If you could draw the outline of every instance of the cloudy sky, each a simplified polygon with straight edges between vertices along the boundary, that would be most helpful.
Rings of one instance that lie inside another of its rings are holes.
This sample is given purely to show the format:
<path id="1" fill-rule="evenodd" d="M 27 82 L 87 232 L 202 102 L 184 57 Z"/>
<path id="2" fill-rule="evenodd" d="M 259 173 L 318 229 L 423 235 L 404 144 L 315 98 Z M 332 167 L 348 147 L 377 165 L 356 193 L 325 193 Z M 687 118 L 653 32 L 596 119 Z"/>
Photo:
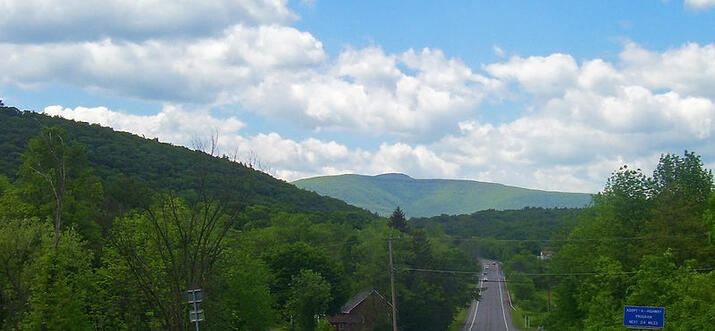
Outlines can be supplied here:
<path id="1" fill-rule="evenodd" d="M 681 153 L 687 149 L 699 154 L 708 168 L 715 168 L 715 0 L 547 1 L 413 1 L 157 0 L 0 0 L 0 97 L 6 105 L 103 125 L 192 148 L 192 141 L 218 133 L 221 153 L 257 162 L 272 175 L 289 181 L 310 176 L 347 173 L 374 174 L 399 171 L 417 178 L 454 178 L 496 182 L 532 188 L 580 192 L 599 192 L 610 173 L 624 163 L 651 171 L 662 153 Z"/>

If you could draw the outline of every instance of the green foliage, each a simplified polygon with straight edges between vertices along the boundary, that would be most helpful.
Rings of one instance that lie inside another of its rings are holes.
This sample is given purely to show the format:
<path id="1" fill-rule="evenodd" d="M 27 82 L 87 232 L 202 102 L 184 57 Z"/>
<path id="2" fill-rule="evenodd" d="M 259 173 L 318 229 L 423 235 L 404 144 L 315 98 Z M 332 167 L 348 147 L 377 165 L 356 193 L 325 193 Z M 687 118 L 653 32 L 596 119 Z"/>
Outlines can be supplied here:
<path id="1" fill-rule="evenodd" d="M 30 139 L 38 135 L 44 127 L 57 127 L 65 131 L 71 142 L 84 146 L 88 165 L 93 169 L 93 173 L 104 181 L 124 177 L 133 179 L 156 192 L 176 192 L 182 197 L 191 199 L 192 194 L 199 190 L 234 203 L 239 207 L 250 205 L 270 206 L 271 211 L 317 214 L 337 220 L 359 223 L 374 219 L 369 213 L 338 200 L 320 196 L 314 193 L 301 190 L 290 184 L 273 178 L 266 174 L 248 167 L 241 163 L 231 161 L 227 156 L 215 157 L 206 153 L 148 139 L 125 132 L 117 132 L 105 127 L 53 117 L 9 107 L 0 107 L 0 163 L 0 173 L 10 178 L 15 178 L 21 162 L 20 156 L 24 151 Z"/>
<path id="2" fill-rule="evenodd" d="M 32 274 L 28 307 L 29 312 L 25 317 L 21 325 L 23 329 L 36 330 L 84 330 L 91 329 L 91 318 L 89 313 L 91 297 L 95 291 L 95 281 L 91 266 L 92 254 L 88 252 L 77 233 L 71 231 L 63 233 L 63 239 L 55 250 L 46 245 L 43 253 L 29 269 Z"/>
<path id="3" fill-rule="evenodd" d="M 18 171 L 21 195 L 23 200 L 31 205 L 36 206 L 35 215 L 39 217 L 53 216 L 55 228 L 55 247 L 59 239 L 60 230 L 65 227 L 72 227 L 77 229 L 84 237 L 95 243 L 99 242 L 100 230 L 96 222 L 96 217 L 99 211 L 98 203 L 102 198 L 102 186 L 96 178 L 91 176 L 87 162 L 84 147 L 76 143 L 71 144 L 64 129 L 57 127 L 43 129 L 39 135 L 29 140 L 27 150 L 22 155 L 23 162 Z"/>
<path id="4" fill-rule="evenodd" d="M 311 270 L 303 269 L 292 278 L 286 306 L 286 313 L 293 322 L 294 329 L 299 330 L 314 330 L 316 327 L 316 316 L 325 313 L 331 300 L 331 295 L 330 284 L 318 273 Z"/>
<path id="5" fill-rule="evenodd" d="M 201 328 L 220 330 L 263 330 L 290 325 L 291 315 L 297 329 L 313 329 L 316 314 L 333 313 L 357 292 L 371 288 L 389 294 L 389 271 L 387 267 L 387 237 L 399 234 L 388 226 L 386 220 L 340 201 L 311 193 L 229 160 L 88 124 L 7 108 L 0 108 L 0 260 L 0 329 L 180 330 L 189 327 L 185 290 L 190 287 L 203 287 L 205 319 Z M 467 279 L 398 271 L 398 293 L 402 330 L 445 329 L 459 308 L 468 303 L 470 292 Z M 468 257 L 450 241 L 441 241 L 445 235 L 438 226 L 403 234 L 395 243 L 395 257 L 399 267 L 471 270 Z M 60 165 L 65 164 L 65 191 L 59 204 L 51 186 L 61 181 Z M 378 317 L 376 329 L 389 329 L 388 311 Z M 53 236 L 52 218 L 59 215 L 58 236 Z M 322 317 L 318 329 L 330 328 Z M 54 250 L 52 238 L 62 238 Z M 42 140 L 51 135 L 59 140 Z M 438 307 L 427 312 L 426 306 Z"/>
<path id="6" fill-rule="evenodd" d="M 652 255 L 644 257 L 642 262 L 633 278 L 633 284 L 629 287 L 626 303 L 630 305 L 649 305 L 665 307 L 667 314 L 667 323 L 669 328 L 686 330 L 707 329 L 711 327 L 715 321 L 712 313 L 715 309 L 715 275 L 713 271 L 702 273 L 697 272 L 688 265 L 678 267 L 674 262 L 675 258 L 671 250 L 668 250 L 661 256 Z"/>
<path id="7" fill-rule="evenodd" d="M 22 195 L 22 191 L 11 183 L 8 178 L 0 175 L 0 219 L 18 219 L 29 218 L 36 214 L 35 210 L 35 206 L 23 200 Z"/>
<path id="8" fill-rule="evenodd" d="M 52 229 L 49 224 L 36 219 L 16 219 L 0 218 L 0 264 L 2 268 L 0 272 L 0 315 L 0 325 L 5 325 L 10 329 L 18 324 L 27 310 L 27 301 L 30 294 L 30 287 L 33 283 L 33 269 L 38 260 L 45 254 L 45 249 L 51 246 L 52 240 Z"/>
<path id="9" fill-rule="evenodd" d="M 393 212 L 389 219 L 388 225 L 393 228 L 403 233 L 408 231 L 408 226 L 407 221 L 405 218 L 404 212 L 398 206 Z"/>
<path id="10" fill-rule="evenodd" d="M 715 200 L 715 192 L 712 192 L 709 199 L 708 206 L 704 213 L 703 220 L 705 228 L 707 232 L 708 238 L 708 242 L 712 247 L 715 243 Z"/>
<path id="11" fill-rule="evenodd" d="M 377 176 L 347 175 L 318 177 L 303 179 L 293 182 L 298 187 L 342 200 L 352 204 L 386 216 L 393 212 L 394 206 L 399 205 L 408 211 L 408 217 L 429 217 L 444 214 L 451 215 L 473 213 L 480 210 L 495 209 L 520 209 L 525 207 L 562 208 L 580 208 L 586 206 L 591 200 L 591 194 L 539 191 L 490 183 L 462 180 L 416 179 L 400 174 L 386 174 Z"/>
<path id="12" fill-rule="evenodd" d="M 523 208 L 524 209 L 499 211 L 491 209 L 463 215 L 443 215 L 426 218 L 413 218 L 409 220 L 412 227 L 421 228 L 433 224 L 439 224 L 446 234 L 463 237 L 473 237 L 503 239 L 551 239 L 552 236 L 567 233 L 576 225 L 577 221 L 574 216 L 580 213 L 582 209 L 565 209 Z"/>
<path id="13" fill-rule="evenodd" d="M 330 302 L 327 311 L 331 313 L 337 312 L 339 307 L 348 299 L 350 294 L 346 291 L 345 284 L 345 276 L 338 263 L 330 257 L 327 251 L 313 247 L 305 243 L 299 242 L 298 243 L 284 244 L 276 247 L 268 252 L 263 258 L 267 263 L 275 277 L 275 281 L 272 287 L 272 292 L 276 294 L 277 302 L 279 306 L 283 306 L 290 300 L 291 284 L 293 284 L 293 277 L 306 269 L 319 274 L 329 285 Z"/>
<path id="14" fill-rule="evenodd" d="M 127 267 L 135 277 L 136 283 L 145 294 L 145 300 L 158 308 L 162 318 L 162 326 L 167 329 L 181 329 L 187 326 L 184 311 L 186 306 L 184 292 L 190 288 L 205 288 L 207 279 L 211 278 L 216 261 L 224 251 L 223 239 L 231 226 L 232 218 L 224 214 L 222 207 L 216 203 L 204 201 L 189 205 L 180 199 L 169 195 L 159 195 L 154 205 L 146 211 L 122 218 L 115 223 L 112 235 L 111 247 L 117 250 Z"/>
<path id="15" fill-rule="evenodd" d="M 320 319 L 317 324 L 315 330 L 318 331 L 333 331 L 336 329 L 335 328 L 328 320 L 324 319 Z"/>
<path id="16" fill-rule="evenodd" d="M 531 298 L 534 294 L 536 290 L 533 280 L 522 273 L 516 272 L 518 273 L 510 273 L 509 282 L 510 289 L 514 295 L 516 300 L 527 300 Z"/>
<path id="17" fill-rule="evenodd" d="M 397 277 L 398 287 L 398 305 L 400 311 L 398 320 L 401 330 L 445 330 L 458 312 L 458 308 L 464 306 L 471 298 L 471 292 L 469 286 L 469 278 L 452 275 L 418 272 L 400 272 Z M 407 238 L 396 247 L 404 253 L 396 255 L 396 263 L 405 267 L 423 269 L 464 270 L 471 267 L 466 263 L 467 259 L 465 254 L 458 250 L 430 240 L 423 231 L 415 231 L 410 238 Z"/>
<path id="18" fill-rule="evenodd" d="M 686 289 L 691 282 L 701 282 L 712 278 L 712 262 L 715 258 L 712 241 L 705 240 L 708 233 L 709 212 L 708 197 L 712 194 L 713 182 L 712 173 L 704 168 L 698 156 L 686 151 L 683 157 L 663 154 L 652 177 L 647 177 L 638 170 L 629 169 L 624 166 L 612 175 L 603 192 L 594 197 L 594 205 L 586 210 L 579 224 L 568 237 L 573 240 L 558 250 L 554 258 L 553 269 L 555 273 L 574 274 L 585 273 L 584 275 L 561 278 L 555 288 L 555 310 L 549 321 L 553 327 L 559 329 L 609 330 L 621 328 L 623 305 L 666 306 L 668 327 L 675 329 L 707 329 L 707 325 L 712 325 L 712 297 L 715 293 L 712 286 L 703 285 L 702 292 L 695 293 Z"/>
<path id="19" fill-rule="evenodd" d="M 270 285 L 273 280 L 273 276 L 268 268 L 262 260 L 253 258 L 246 253 L 230 247 L 218 263 L 214 274 L 208 284 L 206 290 L 208 295 L 203 305 L 204 310 L 209 314 L 204 324 L 208 329 L 223 330 L 267 330 L 278 321 L 273 305 L 275 300 L 270 291 Z"/>

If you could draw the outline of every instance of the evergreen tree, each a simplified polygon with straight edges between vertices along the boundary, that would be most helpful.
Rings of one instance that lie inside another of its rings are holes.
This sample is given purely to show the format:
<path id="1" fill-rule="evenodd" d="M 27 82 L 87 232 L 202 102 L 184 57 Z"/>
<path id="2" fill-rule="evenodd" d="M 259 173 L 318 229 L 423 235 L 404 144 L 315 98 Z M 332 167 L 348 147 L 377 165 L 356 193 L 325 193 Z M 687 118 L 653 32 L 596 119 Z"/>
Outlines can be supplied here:
<path id="1" fill-rule="evenodd" d="M 404 233 L 408 232 L 408 225 L 403 211 L 398 206 L 393 212 L 389 219 L 389 226 L 400 231 Z"/>

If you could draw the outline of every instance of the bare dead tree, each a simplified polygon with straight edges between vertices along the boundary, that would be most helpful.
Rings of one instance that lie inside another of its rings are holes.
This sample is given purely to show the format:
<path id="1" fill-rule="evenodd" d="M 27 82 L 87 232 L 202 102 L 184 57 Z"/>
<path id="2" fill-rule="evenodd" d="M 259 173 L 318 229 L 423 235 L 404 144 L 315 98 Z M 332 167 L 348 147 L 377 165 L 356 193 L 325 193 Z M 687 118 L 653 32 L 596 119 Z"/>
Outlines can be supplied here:
<path id="1" fill-rule="evenodd" d="M 37 175 L 42 178 L 47 182 L 55 201 L 54 216 L 54 248 L 57 249 L 59 243 L 62 220 L 61 221 L 63 202 L 66 189 L 67 177 L 66 154 L 66 145 L 62 136 L 54 132 L 54 130 L 48 129 L 43 132 L 42 139 L 42 143 L 46 145 L 51 164 L 43 164 L 43 158 L 39 155 L 31 156 L 28 160 L 28 168 Z M 39 150 L 35 152 L 41 153 Z"/>
<path id="2" fill-rule="evenodd" d="M 208 140 L 206 140 L 196 135 L 191 139 L 191 143 L 192 147 L 196 150 L 201 151 L 212 156 L 216 156 L 220 153 L 219 144 L 219 134 L 218 129 L 214 128 L 209 137 Z"/>
<path id="3" fill-rule="evenodd" d="M 268 174 L 272 174 L 272 168 L 268 164 L 263 162 L 258 155 L 254 150 L 249 150 L 248 154 L 246 158 L 246 166 L 254 170 L 257 170 L 264 173 Z"/>

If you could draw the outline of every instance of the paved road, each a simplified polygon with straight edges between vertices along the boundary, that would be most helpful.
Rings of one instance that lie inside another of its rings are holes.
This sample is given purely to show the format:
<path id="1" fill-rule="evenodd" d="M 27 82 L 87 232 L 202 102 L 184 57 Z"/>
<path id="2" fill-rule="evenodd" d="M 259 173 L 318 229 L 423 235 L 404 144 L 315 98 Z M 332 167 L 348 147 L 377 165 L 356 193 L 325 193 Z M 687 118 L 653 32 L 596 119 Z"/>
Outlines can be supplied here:
<path id="1" fill-rule="evenodd" d="M 481 292 L 481 301 L 472 301 L 468 314 L 462 329 L 464 331 L 517 331 L 513 324 L 510 315 L 511 308 L 510 308 L 508 296 L 504 283 L 499 281 L 504 279 L 503 274 L 497 262 L 489 260 L 481 260 L 485 268 L 486 275 L 479 275 L 479 287 L 484 288 Z"/>

